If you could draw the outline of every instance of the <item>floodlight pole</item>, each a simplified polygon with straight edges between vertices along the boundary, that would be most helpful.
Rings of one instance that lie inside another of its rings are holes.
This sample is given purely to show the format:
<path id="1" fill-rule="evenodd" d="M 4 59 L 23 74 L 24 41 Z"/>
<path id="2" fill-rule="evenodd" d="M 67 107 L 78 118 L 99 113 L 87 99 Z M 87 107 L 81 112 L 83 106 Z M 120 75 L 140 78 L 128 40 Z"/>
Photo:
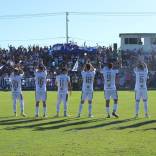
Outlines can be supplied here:
<path id="1" fill-rule="evenodd" d="M 68 30 L 69 18 L 68 19 L 69 13 L 70 12 L 66 12 L 66 43 L 69 43 L 69 39 Z"/>

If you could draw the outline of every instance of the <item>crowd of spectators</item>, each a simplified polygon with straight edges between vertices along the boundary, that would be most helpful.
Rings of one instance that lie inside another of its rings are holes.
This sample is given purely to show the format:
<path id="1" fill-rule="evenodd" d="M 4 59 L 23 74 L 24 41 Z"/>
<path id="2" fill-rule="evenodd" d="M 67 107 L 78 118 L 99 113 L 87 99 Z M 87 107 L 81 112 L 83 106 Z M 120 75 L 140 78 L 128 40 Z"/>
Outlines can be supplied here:
<path id="1" fill-rule="evenodd" d="M 80 90 L 82 81 L 81 76 L 81 70 L 84 64 L 89 60 L 97 70 L 95 80 L 94 87 L 97 91 L 103 89 L 103 78 L 99 71 L 99 64 L 105 64 L 109 61 L 113 62 L 116 64 L 122 64 L 122 69 L 120 65 L 120 71 L 118 76 L 116 80 L 118 88 L 125 89 L 133 89 L 135 80 L 135 76 L 133 71 L 134 65 L 138 60 L 143 60 L 147 63 L 149 70 L 149 75 L 148 86 L 151 88 L 156 88 L 156 81 L 155 83 L 156 75 L 156 53 L 145 54 L 141 52 L 127 51 L 118 51 L 110 46 L 108 47 L 103 46 L 89 47 L 80 47 L 72 43 L 67 44 L 57 44 L 52 46 L 46 47 L 48 46 L 42 47 L 34 45 L 27 48 L 20 46 L 16 48 L 10 45 L 8 49 L 0 49 L 0 67 L 2 67 L 13 62 L 21 64 L 25 73 L 22 83 L 24 89 L 34 89 L 34 66 L 36 66 L 39 60 L 42 59 L 44 63 L 47 68 L 48 73 L 47 80 L 47 87 L 52 90 L 56 89 L 55 82 L 55 76 L 59 73 L 60 67 L 64 66 L 68 67 L 70 78 L 71 76 L 72 85 L 74 90 Z M 3 67 L 0 71 L 0 89 L 9 89 L 9 73 L 2 71 Z M 77 60 L 78 62 L 78 71 L 72 71 L 72 70 Z"/>
<path id="2" fill-rule="evenodd" d="M 138 61 L 142 61 L 146 63 L 149 71 L 148 78 L 148 79 L 147 83 L 149 88 L 156 88 L 156 57 L 156 53 L 155 51 L 147 53 L 148 52 L 144 52 L 141 50 L 135 50 L 131 51 L 127 50 L 128 51 L 123 51 L 119 52 L 121 53 L 122 66 L 124 67 L 122 69 L 125 76 L 123 78 L 125 77 L 125 83 L 127 84 L 126 87 L 128 87 L 133 88 L 135 80 L 135 76 L 133 70 L 134 67 Z"/>

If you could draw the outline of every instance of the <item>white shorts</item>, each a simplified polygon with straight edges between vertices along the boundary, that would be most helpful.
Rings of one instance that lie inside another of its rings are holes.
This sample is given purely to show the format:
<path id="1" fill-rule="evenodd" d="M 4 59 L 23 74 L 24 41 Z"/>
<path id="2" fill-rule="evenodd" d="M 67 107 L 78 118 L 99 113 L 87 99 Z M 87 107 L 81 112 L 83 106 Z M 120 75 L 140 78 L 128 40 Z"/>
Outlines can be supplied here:
<path id="1" fill-rule="evenodd" d="M 47 97 L 47 92 L 45 91 L 37 91 L 36 93 L 35 91 L 36 102 L 41 101 L 46 101 Z"/>
<path id="2" fill-rule="evenodd" d="M 118 95 L 116 90 L 106 90 L 105 89 L 104 94 L 106 100 L 110 100 L 111 98 L 115 100 L 119 99 L 118 98 Z"/>
<path id="3" fill-rule="evenodd" d="M 135 90 L 135 98 L 136 100 L 140 100 L 142 97 L 143 100 L 147 100 L 148 99 L 147 90 L 145 89 L 141 89 L 143 90 Z"/>
<path id="4" fill-rule="evenodd" d="M 66 103 L 68 99 L 68 93 L 58 93 L 57 97 L 59 102 L 61 102 Z"/>
<path id="5" fill-rule="evenodd" d="M 84 100 L 92 101 L 93 97 L 93 92 L 83 92 L 82 90 L 81 99 L 81 100 L 86 101 Z"/>
<path id="6" fill-rule="evenodd" d="M 13 100 L 23 100 L 22 92 L 12 92 L 12 96 Z"/>

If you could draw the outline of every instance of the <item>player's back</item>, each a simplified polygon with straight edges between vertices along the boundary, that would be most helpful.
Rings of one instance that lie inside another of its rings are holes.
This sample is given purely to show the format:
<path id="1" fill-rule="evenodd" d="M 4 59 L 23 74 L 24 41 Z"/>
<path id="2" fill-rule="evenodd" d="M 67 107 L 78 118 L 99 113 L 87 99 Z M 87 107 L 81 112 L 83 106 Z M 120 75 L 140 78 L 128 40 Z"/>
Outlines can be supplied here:
<path id="1" fill-rule="evenodd" d="M 11 74 L 10 78 L 11 84 L 12 93 L 13 92 L 21 92 L 22 88 L 21 90 L 22 87 L 21 86 L 22 75 L 19 75 Z"/>
<path id="2" fill-rule="evenodd" d="M 118 70 L 114 69 L 110 69 L 106 67 L 102 69 L 101 73 L 103 74 L 104 78 L 104 89 L 107 90 L 116 90 L 115 79 L 116 81 L 116 75 L 118 72 Z"/>
<path id="3" fill-rule="evenodd" d="M 67 93 L 68 91 L 68 84 L 70 80 L 70 77 L 66 74 L 61 74 L 57 76 L 56 79 L 57 84 L 58 88 L 58 92 L 61 93 Z"/>
<path id="4" fill-rule="evenodd" d="M 46 81 L 47 72 L 45 71 L 41 72 L 37 71 L 39 72 L 35 72 L 35 77 L 36 91 L 46 91 L 46 85 L 47 79 Z"/>
<path id="5" fill-rule="evenodd" d="M 135 67 L 134 71 L 136 75 L 136 81 L 135 86 L 135 90 L 136 90 L 140 89 L 138 90 L 143 89 L 147 89 L 147 85 L 146 85 L 148 74 L 148 70 L 147 69 L 141 70 L 140 70 L 136 68 Z"/>
<path id="6" fill-rule="evenodd" d="M 83 71 L 81 72 L 83 81 L 82 90 L 83 91 L 87 91 L 85 92 L 89 91 L 93 91 L 93 86 L 95 74 L 95 71 Z"/>

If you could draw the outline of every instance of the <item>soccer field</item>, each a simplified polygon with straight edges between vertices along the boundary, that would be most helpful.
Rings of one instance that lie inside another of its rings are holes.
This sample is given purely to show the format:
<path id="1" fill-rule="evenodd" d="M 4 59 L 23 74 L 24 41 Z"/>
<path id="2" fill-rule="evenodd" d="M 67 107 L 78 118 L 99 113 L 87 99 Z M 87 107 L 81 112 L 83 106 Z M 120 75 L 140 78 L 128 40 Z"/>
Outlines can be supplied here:
<path id="1" fill-rule="evenodd" d="M 134 93 L 129 91 L 119 91 L 119 112 L 120 118 L 118 119 L 113 118 L 109 119 L 105 119 L 105 104 L 103 96 L 103 92 L 95 92 L 94 95 L 93 110 L 94 118 L 88 118 L 88 105 L 85 104 L 81 118 L 76 118 L 81 92 L 73 92 L 71 97 L 69 97 L 69 113 L 72 117 L 63 118 L 63 105 L 61 105 L 61 116 L 58 118 L 54 118 L 56 101 L 56 92 L 48 92 L 48 99 L 47 103 L 48 107 L 48 118 L 44 119 L 41 117 L 37 119 L 34 118 L 34 111 L 35 105 L 34 92 L 23 92 L 25 101 L 25 112 L 28 117 L 13 117 L 11 96 L 10 92 L 0 92 L 1 101 L 0 104 L 0 156 L 107 156 L 155 156 L 156 154 L 156 107 L 156 91 L 149 91 L 149 110 L 151 117 L 148 119 L 144 118 L 143 107 L 143 103 L 141 103 L 140 119 L 134 119 Z M 42 107 L 40 104 L 40 115 L 42 115 Z M 18 105 L 18 115 L 19 113 L 19 103 Z"/>

